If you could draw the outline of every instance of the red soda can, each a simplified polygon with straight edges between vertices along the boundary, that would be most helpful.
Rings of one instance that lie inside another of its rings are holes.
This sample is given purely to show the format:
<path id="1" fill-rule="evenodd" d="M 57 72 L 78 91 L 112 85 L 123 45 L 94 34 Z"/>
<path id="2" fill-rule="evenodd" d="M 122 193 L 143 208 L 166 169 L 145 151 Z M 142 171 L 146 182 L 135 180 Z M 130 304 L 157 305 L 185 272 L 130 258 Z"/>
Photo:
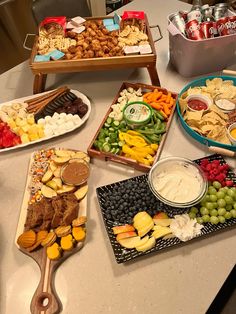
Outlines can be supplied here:
<path id="1" fill-rule="evenodd" d="M 205 38 L 213 38 L 214 36 L 214 25 L 213 21 L 205 21 L 200 24 L 200 27 L 202 31 L 204 34 Z"/>
<path id="2" fill-rule="evenodd" d="M 192 20 L 186 23 L 186 33 L 188 38 L 194 40 L 201 40 L 205 38 L 204 35 L 203 31 L 201 29 L 199 22 L 196 20 Z"/>
<path id="3" fill-rule="evenodd" d="M 179 11 L 179 15 L 183 18 L 186 23 L 187 21 L 188 11 Z"/>
<path id="4" fill-rule="evenodd" d="M 228 18 L 229 17 L 224 17 L 217 20 L 216 24 L 217 30 L 219 34 L 219 36 L 223 36 L 231 34 L 230 33 L 231 23 Z"/>
<path id="5" fill-rule="evenodd" d="M 232 16 L 229 16 L 228 19 L 229 23 L 230 21 L 230 34 L 235 34 L 236 32 L 236 15 Z"/>

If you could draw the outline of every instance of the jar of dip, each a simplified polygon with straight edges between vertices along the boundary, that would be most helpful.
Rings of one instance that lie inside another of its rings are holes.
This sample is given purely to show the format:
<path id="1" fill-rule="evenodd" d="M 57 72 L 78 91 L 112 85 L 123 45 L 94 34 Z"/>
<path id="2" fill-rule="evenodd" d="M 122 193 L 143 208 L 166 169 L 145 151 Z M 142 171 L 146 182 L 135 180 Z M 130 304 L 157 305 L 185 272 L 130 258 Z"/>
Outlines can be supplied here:
<path id="1" fill-rule="evenodd" d="M 61 171 L 61 179 L 65 184 L 70 185 L 80 185 L 86 182 L 89 176 L 89 166 L 87 162 L 81 159 L 79 159 L 73 158 L 75 159 L 70 159 L 67 163 L 62 166 Z"/>
<path id="2" fill-rule="evenodd" d="M 150 120 L 152 116 L 153 112 L 152 108 L 146 103 L 141 101 L 137 101 L 135 102 L 131 102 L 126 105 L 123 110 L 123 115 L 126 122 L 131 128 L 135 128 L 140 127 L 147 124 Z"/>

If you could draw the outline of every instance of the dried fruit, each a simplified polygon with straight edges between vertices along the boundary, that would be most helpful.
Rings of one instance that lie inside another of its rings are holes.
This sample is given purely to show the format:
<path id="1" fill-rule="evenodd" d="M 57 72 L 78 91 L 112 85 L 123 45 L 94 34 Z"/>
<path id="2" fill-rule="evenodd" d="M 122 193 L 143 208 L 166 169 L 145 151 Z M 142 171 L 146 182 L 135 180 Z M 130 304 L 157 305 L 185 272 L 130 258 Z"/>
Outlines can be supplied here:
<path id="1" fill-rule="evenodd" d="M 73 247 L 74 242 L 71 234 L 67 234 L 69 235 L 62 237 L 60 242 L 61 246 L 62 249 L 66 251 L 71 250 Z"/>
<path id="2" fill-rule="evenodd" d="M 19 236 L 17 240 L 17 244 L 21 247 L 24 248 L 28 248 L 32 246 L 36 241 L 36 234 L 33 230 L 30 230 L 26 231 Z"/>
<path id="3" fill-rule="evenodd" d="M 51 246 L 47 247 L 47 257 L 51 260 L 56 260 L 60 258 L 61 254 L 61 250 L 60 246 L 56 243 L 53 243 Z"/>
<path id="4" fill-rule="evenodd" d="M 77 242 L 82 241 L 85 239 L 86 234 L 85 230 L 81 227 L 73 227 L 72 232 L 73 237 L 74 237 Z"/>
<path id="5" fill-rule="evenodd" d="M 48 231 L 44 230 L 42 230 L 38 232 L 36 236 L 36 241 L 31 247 L 27 248 L 28 249 L 26 250 L 30 252 L 36 249 L 42 242 L 47 236 L 48 235 Z"/>

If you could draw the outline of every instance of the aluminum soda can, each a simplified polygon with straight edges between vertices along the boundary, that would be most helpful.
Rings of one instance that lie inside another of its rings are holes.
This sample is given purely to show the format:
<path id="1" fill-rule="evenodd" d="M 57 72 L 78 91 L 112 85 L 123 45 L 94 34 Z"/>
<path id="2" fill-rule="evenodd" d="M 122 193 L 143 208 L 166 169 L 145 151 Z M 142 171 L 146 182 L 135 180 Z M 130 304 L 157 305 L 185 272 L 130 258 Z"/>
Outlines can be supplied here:
<path id="1" fill-rule="evenodd" d="M 229 16 L 228 19 L 229 23 L 230 21 L 230 28 L 229 30 L 230 34 L 236 34 L 236 15 L 232 16 Z"/>
<path id="2" fill-rule="evenodd" d="M 192 20 L 188 22 L 187 21 L 186 28 L 186 33 L 188 38 L 194 40 L 201 40 L 205 38 L 203 31 L 201 30 L 200 23 L 196 20 Z"/>
<path id="3" fill-rule="evenodd" d="M 183 18 L 179 13 L 177 13 L 173 14 L 170 18 L 170 20 L 180 31 L 182 33 L 185 35 L 185 22 Z"/>
<path id="4" fill-rule="evenodd" d="M 216 25 L 219 36 L 223 36 L 228 35 L 230 34 L 231 22 L 232 21 L 229 21 L 228 17 L 224 17 L 217 20 Z"/>
<path id="5" fill-rule="evenodd" d="M 205 21 L 200 24 L 200 27 L 202 31 L 204 34 L 205 38 L 213 38 L 214 36 L 214 22 L 212 21 Z"/>
<path id="6" fill-rule="evenodd" d="M 228 4 L 226 3 L 219 3 L 214 6 L 214 16 L 215 20 L 217 20 L 223 17 L 226 17 L 228 14 Z"/>
<path id="7" fill-rule="evenodd" d="M 179 15 L 183 18 L 186 23 L 187 21 L 187 19 L 188 11 L 179 11 Z"/>
<path id="8" fill-rule="evenodd" d="M 202 19 L 202 16 L 201 11 L 196 9 L 197 10 L 193 10 L 191 11 L 187 14 L 187 18 L 188 22 L 192 20 L 196 20 L 200 23 Z"/>

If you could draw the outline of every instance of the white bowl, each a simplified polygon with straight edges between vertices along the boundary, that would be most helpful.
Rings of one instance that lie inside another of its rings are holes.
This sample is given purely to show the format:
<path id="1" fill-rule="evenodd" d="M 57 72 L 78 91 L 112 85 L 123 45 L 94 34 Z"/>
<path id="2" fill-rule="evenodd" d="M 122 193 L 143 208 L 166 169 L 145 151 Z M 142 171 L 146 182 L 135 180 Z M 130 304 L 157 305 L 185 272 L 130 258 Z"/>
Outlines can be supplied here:
<path id="1" fill-rule="evenodd" d="M 230 131 L 233 131 L 231 130 L 236 129 L 236 122 L 234 123 L 232 123 L 227 129 L 227 133 L 230 140 L 232 144 L 232 145 L 236 146 L 236 138 L 232 137 L 232 134 L 231 136 Z"/>
<path id="2" fill-rule="evenodd" d="M 188 109 L 192 111 L 203 111 L 201 110 L 194 109 L 188 105 L 188 102 L 191 100 L 198 100 L 202 102 L 204 102 L 204 103 L 207 107 L 207 108 L 202 110 L 205 112 L 209 109 L 210 104 L 211 106 L 212 104 L 212 99 L 205 95 L 201 94 L 192 94 L 186 97 L 188 98 L 186 98 Z"/>
<path id="3" fill-rule="evenodd" d="M 177 157 L 167 157 L 169 158 L 164 158 L 155 163 L 151 169 L 148 176 L 148 181 L 150 188 L 152 192 L 159 200 L 168 205 L 174 207 L 185 208 L 190 207 L 200 202 L 205 195 L 208 187 L 208 182 L 201 168 L 197 164 L 190 160 L 185 158 Z"/>

